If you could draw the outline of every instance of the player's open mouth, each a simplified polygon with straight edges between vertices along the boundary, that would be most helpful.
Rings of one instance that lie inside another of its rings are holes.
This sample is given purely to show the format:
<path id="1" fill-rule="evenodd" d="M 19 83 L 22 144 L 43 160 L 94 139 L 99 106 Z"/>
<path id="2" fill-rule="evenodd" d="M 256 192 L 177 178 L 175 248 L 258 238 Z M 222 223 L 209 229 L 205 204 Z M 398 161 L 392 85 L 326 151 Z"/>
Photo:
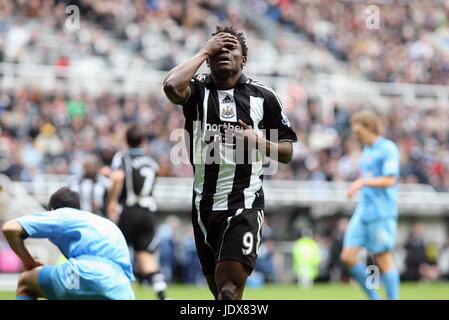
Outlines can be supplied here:
<path id="1" fill-rule="evenodd" d="M 220 56 L 217 60 L 217 63 L 230 63 L 231 61 L 228 57 L 224 56 L 221 57 Z"/>

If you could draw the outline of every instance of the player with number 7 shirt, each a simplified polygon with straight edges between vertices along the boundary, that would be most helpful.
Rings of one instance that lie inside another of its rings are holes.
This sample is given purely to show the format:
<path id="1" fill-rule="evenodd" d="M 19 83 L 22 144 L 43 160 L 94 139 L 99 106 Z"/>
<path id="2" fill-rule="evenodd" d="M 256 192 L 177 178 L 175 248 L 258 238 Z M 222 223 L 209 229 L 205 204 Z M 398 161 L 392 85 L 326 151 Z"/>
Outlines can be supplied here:
<path id="1" fill-rule="evenodd" d="M 113 158 L 111 166 L 112 171 L 110 177 L 113 182 L 107 201 L 107 212 L 110 219 L 116 222 L 124 235 L 129 247 L 134 250 L 134 271 L 138 280 L 142 283 L 151 283 L 158 298 L 162 300 L 166 299 L 165 291 L 167 286 L 164 276 L 160 271 L 155 254 L 157 250 L 157 241 L 155 237 L 155 213 L 157 209 L 156 202 L 152 194 L 155 180 L 159 167 L 156 161 L 144 151 L 145 133 L 143 126 L 132 124 L 126 132 L 126 138 L 128 149 L 117 152 Z"/>

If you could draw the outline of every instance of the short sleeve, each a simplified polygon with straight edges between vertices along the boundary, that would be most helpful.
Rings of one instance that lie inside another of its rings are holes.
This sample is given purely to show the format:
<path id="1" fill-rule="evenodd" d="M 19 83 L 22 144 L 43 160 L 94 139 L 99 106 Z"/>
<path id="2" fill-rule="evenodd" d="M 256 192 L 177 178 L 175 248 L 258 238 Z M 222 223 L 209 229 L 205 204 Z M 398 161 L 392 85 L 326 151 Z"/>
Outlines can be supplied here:
<path id="1" fill-rule="evenodd" d="M 268 98 L 265 102 L 264 111 L 264 127 L 267 131 L 267 138 L 270 140 L 276 140 L 270 130 L 274 129 L 277 130 L 277 141 L 287 141 L 296 142 L 297 138 L 296 133 L 292 130 L 291 125 L 286 114 L 282 108 L 282 104 L 279 98 L 275 93 L 271 93 Z"/>
<path id="2" fill-rule="evenodd" d="M 123 160 L 123 156 L 121 152 L 119 152 L 115 154 L 112 160 L 111 167 L 112 170 L 125 170 L 124 162 Z"/>
<path id="3" fill-rule="evenodd" d="M 105 176 L 101 175 L 99 175 L 97 179 L 97 183 L 103 187 L 104 189 L 109 190 L 112 186 L 112 180 Z"/>
<path id="4" fill-rule="evenodd" d="M 190 80 L 189 84 L 190 90 L 190 94 L 184 102 L 180 104 L 182 106 L 184 115 L 186 119 L 191 120 L 196 119 L 198 110 L 197 106 L 201 98 L 201 87 L 204 86 L 204 82 L 206 75 L 197 74 Z"/>
<path id="5" fill-rule="evenodd" d="M 16 220 L 23 228 L 26 232 L 29 237 L 34 238 L 53 238 L 57 237 L 62 233 L 63 227 L 63 218 L 56 213 L 52 211 L 49 212 L 41 213 L 20 217 Z"/>
<path id="6" fill-rule="evenodd" d="M 148 160 L 149 158 L 149 164 L 153 170 L 157 173 L 158 172 L 160 167 L 159 166 L 158 162 L 153 159 L 154 158 L 149 157 Z"/>
<path id="7" fill-rule="evenodd" d="M 382 170 L 382 175 L 385 176 L 395 176 L 395 177 L 399 176 L 400 166 L 400 159 L 399 152 L 396 146 L 392 143 L 386 146 L 385 158 L 383 159 Z"/>

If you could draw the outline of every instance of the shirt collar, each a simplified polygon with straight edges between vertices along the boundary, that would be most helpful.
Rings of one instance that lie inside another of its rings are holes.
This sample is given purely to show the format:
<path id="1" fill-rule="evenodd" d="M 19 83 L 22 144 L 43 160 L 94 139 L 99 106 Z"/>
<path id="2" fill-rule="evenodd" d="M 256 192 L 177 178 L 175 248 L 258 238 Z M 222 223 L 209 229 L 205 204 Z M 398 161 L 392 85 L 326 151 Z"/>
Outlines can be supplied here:
<path id="1" fill-rule="evenodd" d="M 135 155 L 144 154 L 144 149 L 142 148 L 129 148 L 129 154 Z"/>
<path id="2" fill-rule="evenodd" d="M 236 84 L 246 84 L 248 82 L 248 78 L 242 73 L 239 79 Z M 208 74 L 206 78 L 206 83 L 209 84 L 213 84 L 213 80 L 211 74 Z"/>
<path id="3" fill-rule="evenodd" d="M 373 142 L 374 143 L 368 146 L 371 148 L 376 146 L 382 141 L 383 141 L 384 138 L 381 136 L 380 136 Z"/>

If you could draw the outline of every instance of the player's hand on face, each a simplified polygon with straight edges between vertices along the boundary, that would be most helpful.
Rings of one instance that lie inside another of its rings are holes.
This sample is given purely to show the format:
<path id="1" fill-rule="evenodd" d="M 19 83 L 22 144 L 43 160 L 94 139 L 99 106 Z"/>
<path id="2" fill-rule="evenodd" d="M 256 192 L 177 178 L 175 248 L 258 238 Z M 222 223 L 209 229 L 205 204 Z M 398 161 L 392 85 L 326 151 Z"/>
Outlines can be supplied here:
<path id="1" fill-rule="evenodd" d="M 359 178 L 352 183 L 347 191 L 347 196 L 348 198 L 352 198 L 362 187 L 362 182 Z"/>
<path id="2" fill-rule="evenodd" d="M 231 50 L 237 47 L 238 45 L 238 38 L 228 33 L 226 33 L 222 32 L 217 35 L 214 36 L 208 40 L 203 48 L 203 49 L 207 54 L 209 57 L 218 54 L 222 49 L 226 47 L 230 49 Z"/>

